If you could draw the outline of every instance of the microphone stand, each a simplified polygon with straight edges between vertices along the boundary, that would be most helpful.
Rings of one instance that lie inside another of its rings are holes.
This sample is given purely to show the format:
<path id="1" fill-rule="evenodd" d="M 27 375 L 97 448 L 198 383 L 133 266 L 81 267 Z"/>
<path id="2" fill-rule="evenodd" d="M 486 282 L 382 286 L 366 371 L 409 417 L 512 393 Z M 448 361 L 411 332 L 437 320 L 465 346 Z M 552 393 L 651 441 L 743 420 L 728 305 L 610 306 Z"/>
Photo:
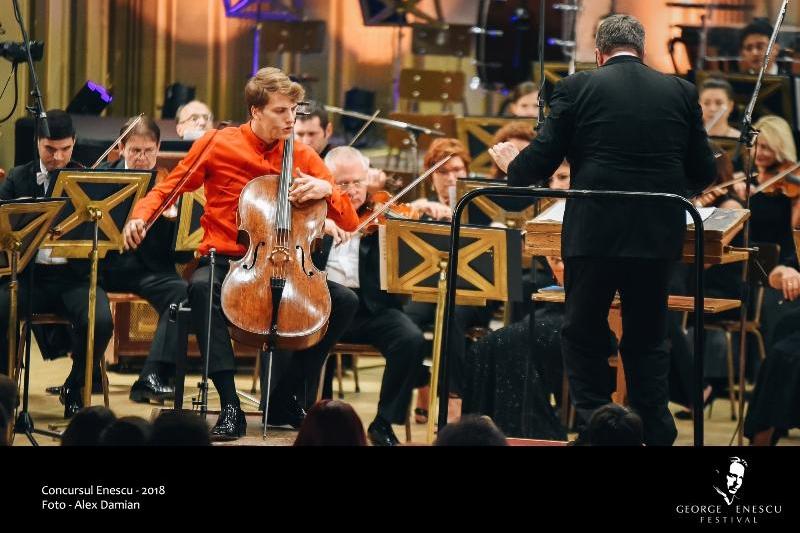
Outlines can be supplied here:
<path id="1" fill-rule="evenodd" d="M 540 81 L 538 97 L 538 113 L 537 124 L 535 129 L 538 133 L 543 126 L 545 119 L 544 110 L 545 106 L 543 92 L 544 94 L 545 82 L 544 53 L 545 43 L 545 11 L 546 3 L 544 0 L 540 0 L 539 26 L 538 53 L 540 72 Z"/>
<path id="2" fill-rule="evenodd" d="M 783 0 L 781 7 L 778 12 L 777 18 L 751 98 L 743 117 L 741 135 L 738 142 L 741 148 L 751 149 L 755 146 L 759 132 L 753 128 L 752 117 L 773 48 L 786 14 L 789 0 Z M 742 295 L 740 313 L 739 377 L 738 382 L 739 390 L 738 423 L 736 431 L 738 446 L 743 445 L 744 396 L 745 380 L 746 344 L 745 328 L 747 320 L 750 293 L 749 280 L 749 265 L 752 258 L 744 263 L 742 274 Z M 745 209 L 750 209 L 751 177 L 755 153 L 747 159 L 746 177 Z M 699 385 L 703 377 L 699 371 L 696 376 L 698 383 L 696 390 L 696 396 L 693 403 L 695 407 L 695 416 L 702 416 L 702 411 L 698 411 L 703 404 L 702 389 Z M 750 249 L 750 219 L 745 221 L 743 229 L 743 247 L 751 253 L 759 251 L 755 248 Z"/>
<path id="3" fill-rule="evenodd" d="M 33 105 L 26 106 L 26 110 L 34 117 L 34 127 L 32 161 L 35 170 L 38 174 L 40 166 L 40 160 L 38 154 L 38 140 L 39 134 L 44 137 L 50 136 L 44 104 L 30 49 L 30 42 L 21 13 L 18 0 L 12 0 L 14 15 L 20 29 L 27 60 L 32 89 L 30 93 L 33 98 Z M 25 434 L 33 446 L 39 446 L 32 434 L 37 433 L 53 437 L 60 437 L 59 433 L 35 429 L 33 421 L 28 411 L 31 337 L 32 327 L 32 298 L 33 278 L 35 270 L 35 260 L 30 262 L 26 285 L 26 322 L 28 326 L 26 330 L 25 369 L 25 382 L 23 392 L 23 408 L 14 424 L 14 432 Z M 15 330 L 18 334 L 18 325 Z"/>

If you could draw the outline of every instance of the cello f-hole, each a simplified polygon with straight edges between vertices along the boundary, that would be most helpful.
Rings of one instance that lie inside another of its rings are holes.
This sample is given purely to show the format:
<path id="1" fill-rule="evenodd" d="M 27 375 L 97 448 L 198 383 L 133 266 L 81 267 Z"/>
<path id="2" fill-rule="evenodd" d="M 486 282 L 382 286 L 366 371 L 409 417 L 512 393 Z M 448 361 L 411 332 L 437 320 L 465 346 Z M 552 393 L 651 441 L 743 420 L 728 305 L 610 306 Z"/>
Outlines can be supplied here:
<path id="1" fill-rule="evenodd" d="M 249 270 L 253 268 L 257 262 L 258 252 L 261 246 L 265 245 L 265 242 L 261 241 L 256 245 L 256 246 L 254 250 L 252 263 L 248 266 L 249 265 L 242 265 L 243 270 Z"/>

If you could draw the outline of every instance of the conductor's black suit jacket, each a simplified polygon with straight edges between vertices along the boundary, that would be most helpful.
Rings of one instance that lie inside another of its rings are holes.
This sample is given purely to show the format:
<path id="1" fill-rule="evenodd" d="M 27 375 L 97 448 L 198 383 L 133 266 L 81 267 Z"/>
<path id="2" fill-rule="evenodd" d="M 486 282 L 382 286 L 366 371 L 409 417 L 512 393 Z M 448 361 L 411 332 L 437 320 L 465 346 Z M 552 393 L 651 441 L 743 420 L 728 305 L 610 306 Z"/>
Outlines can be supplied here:
<path id="1" fill-rule="evenodd" d="M 715 162 L 704 130 L 697 92 L 693 85 L 676 77 L 662 74 L 644 65 L 639 58 L 627 55 L 614 57 L 597 70 L 577 73 L 564 79 L 556 86 L 550 102 L 551 111 L 539 136 L 509 165 L 509 185 L 522 186 L 545 182 L 566 156 L 571 166 L 571 188 L 578 190 L 611 190 L 673 193 L 683 196 L 700 191 L 716 178 Z M 588 199 L 568 200 L 562 231 L 562 256 L 567 257 L 620 257 L 674 259 L 679 257 L 685 233 L 685 217 L 683 208 L 643 201 L 619 203 Z"/>

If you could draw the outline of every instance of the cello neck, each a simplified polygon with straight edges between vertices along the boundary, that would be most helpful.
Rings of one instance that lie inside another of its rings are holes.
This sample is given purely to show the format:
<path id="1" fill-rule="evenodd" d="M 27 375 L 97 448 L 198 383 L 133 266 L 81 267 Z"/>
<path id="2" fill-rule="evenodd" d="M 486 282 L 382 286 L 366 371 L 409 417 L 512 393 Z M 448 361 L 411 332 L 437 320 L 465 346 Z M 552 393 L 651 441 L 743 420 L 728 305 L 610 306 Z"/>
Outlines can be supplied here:
<path id="1" fill-rule="evenodd" d="M 292 134 L 284 141 L 282 169 L 281 170 L 279 187 L 276 229 L 290 231 L 291 229 L 291 205 L 289 201 L 289 190 L 292 180 L 293 156 L 293 151 L 294 135 Z"/>

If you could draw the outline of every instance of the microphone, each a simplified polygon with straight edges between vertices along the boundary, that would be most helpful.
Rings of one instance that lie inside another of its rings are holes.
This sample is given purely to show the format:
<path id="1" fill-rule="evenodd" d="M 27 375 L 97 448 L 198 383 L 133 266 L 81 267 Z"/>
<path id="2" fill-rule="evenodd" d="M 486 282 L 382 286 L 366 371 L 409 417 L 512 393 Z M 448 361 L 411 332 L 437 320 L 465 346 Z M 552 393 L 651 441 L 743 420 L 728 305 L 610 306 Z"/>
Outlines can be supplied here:
<path id="1" fill-rule="evenodd" d="M 43 109 L 37 120 L 39 123 L 39 137 L 50 138 L 50 132 L 46 113 Z"/>

